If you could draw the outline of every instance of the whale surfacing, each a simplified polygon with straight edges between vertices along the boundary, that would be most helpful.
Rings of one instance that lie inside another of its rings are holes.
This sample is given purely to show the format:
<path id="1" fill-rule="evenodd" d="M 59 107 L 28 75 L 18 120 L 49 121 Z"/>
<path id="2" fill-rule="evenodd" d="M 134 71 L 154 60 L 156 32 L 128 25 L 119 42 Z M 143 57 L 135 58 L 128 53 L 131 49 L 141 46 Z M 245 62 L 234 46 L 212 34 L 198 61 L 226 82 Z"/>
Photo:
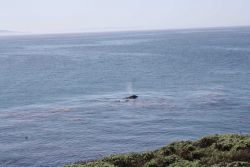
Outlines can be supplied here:
<path id="1" fill-rule="evenodd" d="M 130 99 L 137 99 L 139 97 L 136 95 L 132 95 L 125 98 L 125 99 L 129 100 Z"/>

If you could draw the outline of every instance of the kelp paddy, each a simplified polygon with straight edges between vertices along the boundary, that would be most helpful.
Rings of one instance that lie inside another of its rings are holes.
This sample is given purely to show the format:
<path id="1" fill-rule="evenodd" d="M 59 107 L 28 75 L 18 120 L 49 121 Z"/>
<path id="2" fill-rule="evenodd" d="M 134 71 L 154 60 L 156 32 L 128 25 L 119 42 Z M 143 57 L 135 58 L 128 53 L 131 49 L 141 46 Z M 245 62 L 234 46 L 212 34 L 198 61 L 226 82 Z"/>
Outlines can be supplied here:
<path id="1" fill-rule="evenodd" d="M 112 155 L 98 160 L 92 161 L 85 161 L 70 165 L 64 167 L 163 167 L 167 166 L 172 167 L 201 167 L 205 166 L 222 167 L 239 167 L 237 166 L 250 167 L 250 135 L 245 135 L 227 134 L 225 135 L 215 135 L 204 137 L 197 141 L 181 141 L 172 143 L 166 146 L 154 151 L 142 153 L 133 153 L 117 155 Z"/>

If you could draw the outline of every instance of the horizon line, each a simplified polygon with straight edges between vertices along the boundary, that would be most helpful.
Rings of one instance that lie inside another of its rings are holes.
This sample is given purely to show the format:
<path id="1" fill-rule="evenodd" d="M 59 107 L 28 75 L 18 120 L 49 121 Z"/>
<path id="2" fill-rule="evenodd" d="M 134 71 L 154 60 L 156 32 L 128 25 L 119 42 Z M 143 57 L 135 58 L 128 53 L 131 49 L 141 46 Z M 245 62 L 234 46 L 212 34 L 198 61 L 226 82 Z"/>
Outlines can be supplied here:
<path id="1" fill-rule="evenodd" d="M 217 26 L 199 27 L 195 27 L 177 28 L 150 28 L 146 29 L 140 28 L 122 29 L 124 28 L 112 29 L 113 28 L 109 29 L 107 27 L 107 30 L 102 29 L 98 30 L 80 31 L 62 32 L 57 32 L 59 33 L 53 32 L 24 32 L 20 31 L 4 30 L 3 31 L 7 31 L 9 33 L 5 34 L 0 34 L 0 36 L 11 36 L 36 35 L 61 35 L 66 34 L 64 35 L 71 34 L 93 34 L 106 33 L 110 33 L 129 32 L 140 32 L 159 31 L 174 31 L 189 30 L 216 29 L 220 29 L 241 28 L 245 28 L 250 27 L 250 25 L 237 25 L 235 26 Z M 1 29 L 0 28 L 0 33 L 2 31 Z"/>

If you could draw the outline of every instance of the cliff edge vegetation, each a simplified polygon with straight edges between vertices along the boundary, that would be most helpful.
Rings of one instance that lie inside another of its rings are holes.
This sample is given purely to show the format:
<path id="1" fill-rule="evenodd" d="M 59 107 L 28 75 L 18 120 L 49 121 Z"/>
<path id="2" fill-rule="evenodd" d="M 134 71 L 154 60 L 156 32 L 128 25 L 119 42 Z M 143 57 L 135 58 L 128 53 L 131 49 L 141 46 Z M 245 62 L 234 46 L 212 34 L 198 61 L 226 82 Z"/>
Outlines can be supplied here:
<path id="1" fill-rule="evenodd" d="M 228 134 L 224 135 L 215 135 L 204 137 L 197 141 L 185 141 L 175 142 L 168 145 L 157 150 L 149 152 L 141 153 L 133 153 L 117 155 L 114 155 L 97 160 L 93 161 L 79 162 L 78 163 L 66 166 L 67 167 L 167 167 L 165 166 L 174 167 L 205 167 L 209 166 L 216 167 L 250 167 L 250 135 L 245 135 Z"/>

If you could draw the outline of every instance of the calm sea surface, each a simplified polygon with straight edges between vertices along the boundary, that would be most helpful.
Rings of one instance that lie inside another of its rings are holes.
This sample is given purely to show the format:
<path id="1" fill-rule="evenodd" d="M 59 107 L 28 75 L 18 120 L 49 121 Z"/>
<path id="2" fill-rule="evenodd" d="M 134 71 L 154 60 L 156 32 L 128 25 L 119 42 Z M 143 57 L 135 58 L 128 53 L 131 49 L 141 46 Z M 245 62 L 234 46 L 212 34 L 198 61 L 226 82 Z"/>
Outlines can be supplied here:
<path id="1" fill-rule="evenodd" d="M 222 133 L 250 133 L 250 28 L 228 28 L 224 29 L 214 29 L 158 31 L 81 34 L 13 36 L 0 36 L 0 166 L 6 167 L 37 166 L 43 167 L 58 166 L 81 160 L 89 160 L 116 153 L 124 153 L 134 151 L 146 151 L 156 149 L 166 144 L 176 140 L 196 139 L 207 134 Z M 136 94 L 140 97 L 136 100 L 127 102 L 123 98 L 131 94 Z"/>

